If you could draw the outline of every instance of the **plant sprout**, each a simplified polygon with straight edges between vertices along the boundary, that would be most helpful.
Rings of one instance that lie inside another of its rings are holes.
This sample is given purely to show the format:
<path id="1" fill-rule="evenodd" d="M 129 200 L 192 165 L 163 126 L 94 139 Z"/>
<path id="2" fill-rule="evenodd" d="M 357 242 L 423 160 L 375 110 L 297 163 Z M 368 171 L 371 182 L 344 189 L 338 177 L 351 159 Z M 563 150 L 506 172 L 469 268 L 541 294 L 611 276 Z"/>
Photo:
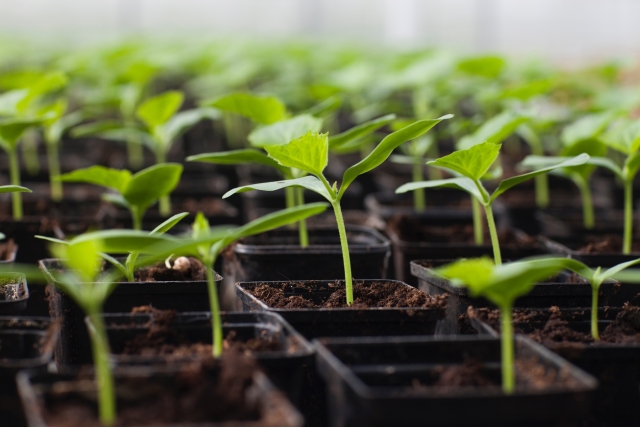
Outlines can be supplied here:
<path id="1" fill-rule="evenodd" d="M 161 198 L 171 193 L 178 184 L 183 169 L 182 165 L 175 163 L 164 163 L 155 165 L 133 174 L 127 170 L 120 170 L 108 168 L 101 166 L 94 166 L 83 169 L 79 169 L 61 176 L 61 180 L 65 182 L 80 182 L 89 183 L 105 187 L 116 191 L 116 194 L 103 194 L 103 199 L 122 207 L 127 208 L 131 213 L 134 229 L 142 230 L 142 219 L 147 209 Z"/>
<path id="2" fill-rule="evenodd" d="M 317 193 L 330 202 L 333 208 L 339 232 L 344 266 L 346 291 L 346 301 L 349 306 L 353 303 L 353 295 L 351 267 L 346 230 L 341 208 L 340 202 L 349 185 L 360 175 L 375 169 L 389 157 L 393 150 L 405 142 L 419 137 L 441 121 L 453 117 L 449 115 L 433 120 L 420 120 L 408 126 L 385 137 L 373 150 L 368 156 L 345 171 L 339 189 L 337 181 L 332 186 L 322 173 L 328 164 L 329 140 L 328 134 L 321 134 L 310 132 L 283 145 L 264 145 L 265 149 L 271 158 L 276 160 L 282 166 L 299 169 L 311 175 L 298 178 L 244 186 L 228 191 L 222 198 L 226 198 L 234 194 L 253 190 L 268 191 L 273 191 L 289 187 L 303 188 Z"/>
<path id="3" fill-rule="evenodd" d="M 519 297 L 528 294 L 536 283 L 554 275 L 564 268 L 566 259 L 560 258 L 527 259 L 516 262 L 498 265 L 488 258 L 478 258 L 474 259 L 464 259 L 437 269 L 437 273 L 450 280 L 453 286 L 463 286 L 468 288 L 472 297 L 485 297 L 499 308 L 501 315 L 501 351 L 502 385 L 503 391 L 507 394 L 513 393 L 515 386 L 514 351 L 512 320 L 512 311 L 515 300 Z"/>
<path id="4" fill-rule="evenodd" d="M 484 207 L 493 249 L 495 264 L 500 265 L 502 260 L 495 221 L 492 208 L 493 202 L 503 193 L 513 187 L 536 176 L 546 173 L 557 168 L 581 165 L 587 162 L 589 156 L 585 153 L 558 164 L 503 180 L 492 194 L 488 193 L 481 181 L 486 177 L 489 170 L 499 156 L 501 145 L 491 142 L 485 142 L 464 150 L 459 150 L 426 164 L 443 168 L 459 175 L 459 177 L 446 179 L 404 184 L 396 190 L 396 193 L 403 193 L 420 188 L 436 188 L 440 187 L 457 188 L 467 192 Z M 474 226 L 477 235 L 478 224 L 474 222 Z"/>
<path id="5" fill-rule="evenodd" d="M 5 193 L 15 193 L 26 192 L 30 193 L 33 192 L 29 189 L 25 187 L 14 185 L 3 185 L 5 186 L 0 186 L 0 194 Z M 0 239 L 6 238 L 4 234 L 0 233 Z"/>

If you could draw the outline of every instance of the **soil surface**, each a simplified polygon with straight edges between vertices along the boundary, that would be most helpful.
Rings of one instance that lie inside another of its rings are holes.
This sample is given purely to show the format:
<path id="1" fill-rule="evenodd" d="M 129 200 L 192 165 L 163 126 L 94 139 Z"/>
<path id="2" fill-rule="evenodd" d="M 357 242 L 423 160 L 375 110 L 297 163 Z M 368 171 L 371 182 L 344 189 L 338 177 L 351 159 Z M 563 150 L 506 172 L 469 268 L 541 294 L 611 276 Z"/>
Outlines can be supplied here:
<path id="1" fill-rule="evenodd" d="M 210 358 L 205 361 L 188 365 L 173 379 L 168 381 L 136 379 L 118 379 L 115 386 L 119 392 L 118 404 L 118 419 L 115 425 L 119 427 L 145 425 L 165 425 L 179 422 L 186 423 L 195 423 L 207 421 L 227 421 L 260 420 L 264 415 L 256 399 L 249 398 L 248 393 L 253 383 L 253 376 L 257 369 L 255 359 L 229 356 L 216 360 Z M 85 393 L 77 391 L 68 391 L 62 386 L 49 392 L 44 417 L 48 427 L 99 427 L 93 393 Z M 76 384 L 93 380 L 90 374 L 81 374 Z"/>
<path id="2" fill-rule="evenodd" d="M 446 296 L 441 295 L 431 296 L 415 288 L 409 287 L 399 283 L 382 281 L 369 283 L 354 281 L 353 286 L 354 302 L 350 307 L 346 303 L 346 290 L 343 284 L 335 283 L 329 284 L 329 290 L 323 299 L 325 301 L 319 303 L 299 295 L 285 295 L 285 291 L 290 286 L 290 282 L 279 285 L 260 285 L 248 291 L 271 307 L 278 308 L 337 308 L 404 307 L 427 308 L 442 309 L 446 308 Z M 311 294 L 315 288 L 311 285 L 304 282 L 295 283 L 296 287 L 307 291 Z"/>
<path id="3" fill-rule="evenodd" d="M 388 225 L 389 230 L 396 234 L 400 240 L 411 242 L 444 243 L 451 243 L 475 245 L 473 224 L 458 224 L 446 226 L 430 226 L 426 225 L 419 219 L 415 217 L 397 215 L 390 219 Z M 498 237 L 502 247 L 511 247 L 527 249 L 535 248 L 540 246 L 535 237 L 523 235 L 516 235 L 512 229 L 498 229 Z M 490 237 L 489 232 L 484 226 L 484 240 L 487 245 L 490 245 Z"/>
<path id="4" fill-rule="evenodd" d="M 0 281 L 0 300 L 7 300 L 7 291 L 4 285 L 19 284 L 23 282 L 18 278 L 2 278 Z M 26 297 L 26 290 L 24 286 L 19 286 L 19 298 L 21 299 Z"/>
<path id="5" fill-rule="evenodd" d="M 17 247 L 13 239 L 8 239 L 6 242 L 0 243 L 0 261 L 11 261 L 15 254 Z"/>
<path id="6" fill-rule="evenodd" d="M 184 257 L 179 261 L 173 260 L 173 264 L 171 269 L 167 268 L 164 263 L 160 263 L 154 266 L 141 269 L 135 272 L 134 276 L 136 282 L 149 282 L 172 281 L 206 281 L 206 268 L 198 259 L 191 257 L 188 258 L 188 263 L 184 261 Z"/>
<path id="7" fill-rule="evenodd" d="M 622 254 L 623 239 L 621 234 L 612 234 L 603 236 L 587 235 L 584 240 L 585 244 L 581 247 L 577 249 L 577 252 L 588 254 L 611 253 Z M 632 242 L 632 252 L 636 253 L 640 252 L 640 242 L 635 238 Z"/>
<path id="8" fill-rule="evenodd" d="M 191 342 L 173 326 L 177 313 L 173 310 L 159 310 L 149 306 L 143 306 L 132 309 L 132 314 L 140 313 L 153 315 L 153 320 L 146 325 L 150 328 L 147 333 L 138 335 L 126 343 L 120 354 L 150 357 L 163 356 L 167 361 L 176 360 L 192 357 L 210 357 L 212 353 L 212 345 L 205 343 L 195 343 Z M 271 352 L 284 351 L 280 336 L 274 335 L 268 335 L 265 329 L 259 337 L 242 340 L 237 339 L 235 331 L 231 331 L 226 337 L 223 343 L 224 351 L 251 356 L 259 352 Z M 295 350 L 295 346 L 290 344 L 291 350 Z"/>

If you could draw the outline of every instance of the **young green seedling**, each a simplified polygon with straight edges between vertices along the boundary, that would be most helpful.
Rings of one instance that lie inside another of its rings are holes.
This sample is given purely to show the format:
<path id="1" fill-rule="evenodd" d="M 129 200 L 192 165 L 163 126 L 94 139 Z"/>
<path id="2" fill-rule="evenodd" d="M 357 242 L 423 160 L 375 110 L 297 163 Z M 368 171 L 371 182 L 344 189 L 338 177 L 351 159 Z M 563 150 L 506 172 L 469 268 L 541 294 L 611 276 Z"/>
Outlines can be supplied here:
<path id="1" fill-rule="evenodd" d="M 218 357 L 222 354 L 223 346 L 223 334 L 217 290 L 213 269 L 215 263 L 220 253 L 229 245 L 241 238 L 257 234 L 290 224 L 317 214 L 324 212 L 328 206 L 326 203 L 314 203 L 294 207 L 263 216 L 243 226 L 235 228 L 228 228 L 222 232 L 220 228 L 212 228 L 202 213 L 198 213 L 195 220 L 191 236 L 170 239 L 166 242 L 150 246 L 142 250 L 150 256 L 140 261 L 147 264 L 151 260 L 165 259 L 170 256 L 192 256 L 200 260 L 206 268 L 209 298 L 212 320 L 212 352 L 214 357 Z"/>
<path id="2" fill-rule="evenodd" d="M 499 265 L 494 264 L 492 260 L 485 258 L 461 260 L 437 269 L 437 273 L 450 280 L 452 285 L 468 287 L 471 297 L 485 297 L 499 308 L 501 315 L 501 347 L 502 383 L 503 391 L 508 394 L 513 393 L 515 386 L 514 351 L 512 320 L 512 311 L 515 300 L 519 297 L 528 294 L 535 284 L 554 275 L 564 268 L 564 258 L 526 259 L 521 261 Z"/>
<path id="3" fill-rule="evenodd" d="M 25 187 L 14 185 L 3 185 L 5 186 L 0 186 L 0 194 L 5 193 L 15 193 L 26 192 L 30 193 L 33 192 L 29 189 Z M 0 233 L 0 239 L 2 239 L 6 236 L 4 234 Z"/>
<path id="4" fill-rule="evenodd" d="M 298 178 L 245 186 L 231 190 L 222 197 L 226 198 L 234 194 L 253 190 L 268 191 L 273 191 L 289 187 L 303 188 L 317 193 L 330 202 L 334 210 L 340 238 L 345 273 L 346 295 L 346 301 L 350 306 L 353 302 L 353 294 L 351 268 L 347 236 L 343 217 L 340 202 L 345 192 L 349 186 L 358 176 L 374 169 L 384 162 L 396 148 L 405 142 L 419 137 L 441 121 L 452 116 L 444 116 L 433 120 L 421 120 L 389 135 L 380 142 L 367 157 L 346 170 L 339 188 L 337 182 L 331 185 L 322 173 L 328 164 L 329 142 L 328 135 L 310 132 L 283 145 L 268 145 L 264 146 L 270 157 L 274 159 L 282 166 L 299 169 L 311 175 Z"/>
<path id="5" fill-rule="evenodd" d="M 396 190 L 396 193 L 402 193 L 420 188 L 436 188 L 440 187 L 457 188 L 467 192 L 484 207 L 493 249 L 495 263 L 499 265 L 502 261 L 496 226 L 492 208 L 493 202 L 503 193 L 513 187 L 536 176 L 558 168 L 581 165 L 587 162 L 590 157 L 586 154 L 582 154 L 559 164 L 540 169 L 529 173 L 509 178 L 501 181 L 496 190 L 490 195 L 481 182 L 499 155 L 501 144 L 490 142 L 484 142 L 467 149 L 456 151 L 451 154 L 426 164 L 443 168 L 459 176 L 455 178 L 404 184 Z"/>
<path id="6" fill-rule="evenodd" d="M 61 180 L 65 182 L 85 182 L 105 187 L 116 191 L 116 194 L 109 193 L 102 196 L 107 201 L 128 209 L 131 213 L 134 229 L 141 230 L 143 217 L 147 209 L 162 197 L 171 193 L 178 184 L 183 169 L 182 165 L 174 163 L 156 164 L 134 174 L 127 170 L 112 169 L 101 166 L 93 166 L 88 168 L 76 170 L 61 176 Z"/>

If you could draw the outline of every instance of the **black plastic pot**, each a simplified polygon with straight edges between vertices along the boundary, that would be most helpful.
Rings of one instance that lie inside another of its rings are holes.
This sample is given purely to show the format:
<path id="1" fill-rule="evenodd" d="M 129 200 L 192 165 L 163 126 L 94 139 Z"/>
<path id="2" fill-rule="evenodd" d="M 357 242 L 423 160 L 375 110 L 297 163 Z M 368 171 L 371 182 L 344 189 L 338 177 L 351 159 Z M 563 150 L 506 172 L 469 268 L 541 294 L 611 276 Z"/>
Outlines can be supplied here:
<path id="1" fill-rule="evenodd" d="M 595 225 L 592 230 L 586 229 L 584 226 L 582 209 L 577 207 L 571 208 L 567 207 L 562 209 L 550 209 L 540 210 L 536 212 L 536 217 L 541 225 L 541 235 L 551 238 L 571 238 L 593 233 L 604 234 L 616 234 L 621 236 L 623 232 L 623 226 L 624 220 L 622 211 L 616 211 L 608 209 L 599 209 L 595 210 Z"/>
<path id="2" fill-rule="evenodd" d="M 158 309 L 170 309 L 183 312 L 192 311 L 205 311 L 209 309 L 209 303 L 207 285 L 207 281 L 189 281 L 187 282 L 121 282 L 109 296 L 104 304 L 103 313 L 126 313 L 139 306 L 151 306 Z M 49 282 L 47 289 L 49 312 L 52 317 L 61 321 L 61 331 L 59 343 L 55 351 L 56 362 L 65 365 L 74 365 L 90 359 L 91 349 L 86 345 L 89 341 L 88 333 L 84 321 L 85 313 L 74 301 L 55 285 L 51 271 L 63 269 L 58 259 L 45 259 L 40 261 L 40 267 L 48 277 Z"/>
<path id="3" fill-rule="evenodd" d="M 471 205 L 469 197 L 466 193 L 458 190 L 436 189 L 425 189 L 427 210 L 419 213 L 414 210 L 413 193 L 398 194 L 387 192 L 380 192 L 367 195 L 364 200 L 366 211 L 383 219 L 387 220 L 397 215 L 406 215 L 415 216 L 426 219 L 453 218 L 462 218 L 469 221 L 472 220 Z"/>
<path id="4" fill-rule="evenodd" d="M 432 385 L 434 372 L 440 367 L 462 364 L 465 359 L 472 359 L 485 365 L 490 375 L 500 383 L 500 343 L 498 339 L 467 336 L 442 337 L 327 338 L 313 341 L 317 349 L 317 361 L 320 375 L 327 381 L 330 427 L 425 426 L 443 427 L 550 426 L 579 426 L 589 413 L 590 405 L 597 383 L 595 379 L 543 347 L 522 336 L 516 337 L 516 362 L 528 362 L 544 368 L 548 373 L 559 376 L 553 384 L 541 389 L 517 385 L 513 395 L 505 395 L 500 386 L 484 387 L 437 387 Z"/>
<path id="5" fill-rule="evenodd" d="M 446 318 L 438 325 L 437 332 L 443 334 L 454 334 L 467 332 L 468 322 L 466 315 L 468 306 L 479 307 L 496 307 L 484 298 L 472 298 L 468 293 L 467 288 L 451 286 L 450 281 L 436 273 L 432 268 L 452 262 L 452 260 L 411 261 L 411 272 L 419 281 L 419 289 L 431 295 L 437 295 L 444 294 L 448 295 Z M 591 307 L 592 291 L 590 284 L 586 281 L 579 283 L 572 283 L 568 281 L 570 274 L 564 273 L 558 276 L 559 282 L 551 282 L 537 283 L 528 294 L 517 299 L 514 306 L 519 308 L 546 307 L 553 305 L 563 307 Z M 601 306 L 608 306 L 612 300 L 616 299 L 621 284 L 613 280 L 608 280 L 601 285 L 599 302 Z"/>
<path id="6" fill-rule="evenodd" d="M 86 381 L 77 381 L 76 372 L 57 374 L 22 371 L 17 378 L 18 388 L 29 427 L 47 427 L 44 417 L 44 405 L 50 404 L 52 393 L 55 389 L 58 395 L 62 393 L 72 399 L 83 399 L 82 395 L 86 393 Z M 288 400 L 277 391 L 265 375 L 259 372 L 254 375 L 253 383 L 247 391 L 247 399 L 257 399 L 262 415 L 261 420 L 251 421 L 236 421 L 196 423 L 188 423 L 190 427 L 300 427 L 303 423 L 303 418 Z M 148 405 L 153 396 L 167 389 L 174 390 L 180 387 L 179 378 L 180 367 L 159 368 L 155 367 L 136 367 L 125 369 L 121 368 L 114 371 L 114 377 L 117 397 L 121 406 L 123 401 L 134 402 L 139 401 L 141 405 Z M 164 426 L 185 426 L 188 424 L 167 422 Z"/>
<path id="7" fill-rule="evenodd" d="M 46 318 L 34 317 L 0 317 L 0 423 L 4 426 L 20 427 L 25 425 L 24 415 L 17 392 L 15 376 L 21 369 L 31 369 L 42 372 L 46 371 L 46 367 L 53 357 L 53 348 L 58 336 L 59 325 Z"/>
<path id="8" fill-rule="evenodd" d="M 556 342 L 548 348 L 597 378 L 599 383 L 594 405 L 592 425 L 603 426 L 627 426 L 636 425 L 640 416 L 640 343 L 616 344 L 609 343 L 583 344 L 572 342 Z M 568 308 L 561 310 L 561 318 L 567 321 L 570 329 L 584 333 L 590 333 L 590 309 L 581 310 Z M 531 322 L 515 322 L 513 327 L 526 334 L 543 328 L 552 313 L 547 309 L 535 309 Z M 615 319 L 620 309 L 608 308 L 607 310 L 601 309 L 599 315 L 599 330 L 603 330 Z M 490 325 L 472 315 L 472 324 L 481 333 L 498 336 L 499 325 Z"/>
<path id="9" fill-rule="evenodd" d="M 236 282 L 291 280 L 329 280 L 344 277 L 344 268 L 338 230 L 334 227 L 309 229 L 310 245 L 305 248 L 300 248 L 298 231 L 286 228 L 271 231 L 243 239 L 234 246 L 231 262 L 232 269 Z M 388 240 L 375 230 L 367 227 L 347 226 L 347 231 L 353 278 L 362 279 L 379 279 L 386 278 L 388 261 L 390 254 L 390 245 Z"/>
<path id="10" fill-rule="evenodd" d="M 19 279 L 19 283 L 11 284 L 5 284 L 1 285 L 4 294 L 3 297 L 5 299 L 0 299 L 0 315 L 16 314 L 24 312 L 27 306 L 30 296 L 30 294 L 26 278 L 23 274 L 16 273 L 15 279 Z"/>

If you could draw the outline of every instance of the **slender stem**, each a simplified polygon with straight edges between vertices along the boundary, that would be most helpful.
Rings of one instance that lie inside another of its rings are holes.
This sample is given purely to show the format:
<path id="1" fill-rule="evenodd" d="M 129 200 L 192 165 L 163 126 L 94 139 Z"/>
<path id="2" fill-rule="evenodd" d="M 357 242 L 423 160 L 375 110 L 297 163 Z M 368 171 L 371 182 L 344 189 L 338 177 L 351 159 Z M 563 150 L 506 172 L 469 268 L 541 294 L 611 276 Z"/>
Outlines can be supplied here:
<path id="1" fill-rule="evenodd" d="M 428 169 L 429 179 L 432 180 L 442 179 L 443 177 L 442 170 L 438 168 L 432 167 Z M 428 153 L 431 158 L 439 158 L 440 156 L 439 154 L 440 152 L 437 141 L 434 141 L 430 148 L 429 147 Z"/>
<path id="2" fill-rule="evenodd" d="M 295 206 L 296 206 L 296 199 L 295 188 L 291 187 L 286 187 L 285 190 L 285 202 L 286 208 L 291 208 Z M 287 226 L 291 229 L 295 228 L 295 224 L 290 224 Z"/>
<path id="3" fill-rule="evenodd" d="M 588 181 L 580 176 L 575 179 L 575 182 L 578 187 L 580 191 L 582 200 L 583 216 L 583 224 L 586 229 L 593 229 L 595 225 L 595 220 L 594 209 L 592 199 L 591 190 Z"/>
<path id="4" fill-rule="evenodd" d="M 135 206 L 131 206 L 130 208 L 130 212 L 132 217 L 132 221 L 134 230 L 142 230 L 142 215 L 139 209 Z"/>
<path id="5" fill-rule="evenodd" d="M 20 185 L 20 173 L 18 159 L 17 155 L 17 151 L 15 146 L 8 151 L 10 171 L 10 180 L 12 185 Z M 20 192 L 12 192 L 12 198 L 13 216 L 15 220 L 21 220 L 23 216 L 22 201 L 22 197 Z"/>
<path id="6" fill-rule="evenodd" d="M 500 308 L 501 314 L 501 352 L 502 358 L 501 362 L 502 368 L 502 383 L 503 391 L 507 394 L 512 394 L 515 387 L 514 354 L 514 346 L 512 322 L 511 305 Z"/>
<path id="7" fill-rule="evenodd" d="M 168 195 L 162 196 L 159 200 L 159 209 L 160 215 L 165 216 L 169 216 L 171 213 L 171 202 L 170 195 L 166 194 Z M 156 149 L 156 164 L 161 164 L 166 162 L 166 155 L 162 146 L 158 146 Z"/>
<path id="8" fill-rule="evenodd" d="M 623 254 L 629 254 L 631 253 L 633 226 L 633 179 L 627 179 L 624 183 L 624 224 L 623 247 Z"/>
<path id="9" fill-rule="evenodd" d="M 339 232 L 344 265 L 347 306 L 353 304 L 353 294 L 352 277 L 350 259 L 347 236 L 343 217 L 339 201 L 332 201 L 332 205 L 334 210 L 337 224 Z"/>
<path id="10" fill-rule="evenodd" d="M 33 129 L 29 129 L 24 134 L 22 143 L 23 157 L 26 170 L 29 175 L 34 176 L 38 174 L 40 170 L 38 155 L 37 144 L 38 140 L 36 131 Z"/>
<path id="11" fill-rule="evenodd" d="M 205 263 L 209 298 L 212 322 L 212 351 L 213 357 L 219 357 L 222 355 L 223 347 L 223 333 L 219 302 L 213 269 L 215 258 L 211 262 Z"/>
<path id="12" fill-rule="evenodd" d="M 599 290 L 599 285 L 596 283 L 592 283 L 592 300 L 591 323 L 591 332 L 594 340 L 599 340 L 598 321 L 598 312 L 599 300 L 598 302 L 599 294 L 598 296 Z"/>
<path id="13" fill-rule="evenodd" d="M 110 352 L 105 325 L 100 310 L 96 310 L 88 315 L 86 321 L 91 341 L 96 377 L 98 396 L 99 417 L 102 424 L 107 426 L 115 423 L 116 419 L 116 400 L 114 382 L 111 369 L 109 357 Z"/>
<path id="14" fill-rule="evenodd" d="M 134 170 L 138 170 L 142 168 L 144 164 L 144 153 L 142 143 L 139 139 L 138 135 L 132 133 L 127 135 L 126 141 L 127 155 L 128 161 L 130 168 Z M 134 120 L 128 119 L 125 122 L 125 128 L 134 128 L 135 126 Z"/>
<path id="15" fill-rule="evenodd" d="M 475 241 L 476 245 L 481 245 L 484 243 L 483 222 L 482 224 L 481 207 L 480 202 L 473 196 L 469 196 L 471 197 L 473 212 L 474 236 Z"/>
<path id="16" fill-rule="evenodd" d="M 55 201 L 61 201 L 63 196 L 63 191 L 62 182 L 60 179 L 60 173 L 59 148 L 57 143 L 47 143 L 46 146 L 49 171 L 50 186 L 51 198 Z"/>
<path id="17" fill-rule="evenodd" d="M 542 174 L 535 177 L 534 180 L 536 199 L 536 204 L 538 208 L 545 208 L 549 206 L 549 189 L 548 178 L 547 174 Z"/>
<path id="18" fill-rule="evenodd" d="M 299 221 L 298 229 L 299 233 L 299 238 L 301 247 L 307 247 L 309 244 L 309 239 L 306 221 L 307 220 L 303 219 Z M 295 188 L 296 198 L 296 206 L 300 206 L 304 204 L 304 188 Z"/>
<path id="19" fill-rule="evenodd" d="M 424 212 L 426 208 L 426 197 L 424 188 L 419 188 L 413 192 L 414 194 L 414 207 L 417 212 Z M 413 164 L 412 176 L 413 182 L 420 182 L 424 180 L 423 175 L 422 165 L 418 164 Z"/>
<path id="20" fill-rule="evenodd" d="M 486 215 L 494 254 L 494 261 L 496 265 L 501 265 L 502 261 L 499 241 L 495 222 L 494 218 L 491 204 L 486 204 L 485 209 Z"/>

